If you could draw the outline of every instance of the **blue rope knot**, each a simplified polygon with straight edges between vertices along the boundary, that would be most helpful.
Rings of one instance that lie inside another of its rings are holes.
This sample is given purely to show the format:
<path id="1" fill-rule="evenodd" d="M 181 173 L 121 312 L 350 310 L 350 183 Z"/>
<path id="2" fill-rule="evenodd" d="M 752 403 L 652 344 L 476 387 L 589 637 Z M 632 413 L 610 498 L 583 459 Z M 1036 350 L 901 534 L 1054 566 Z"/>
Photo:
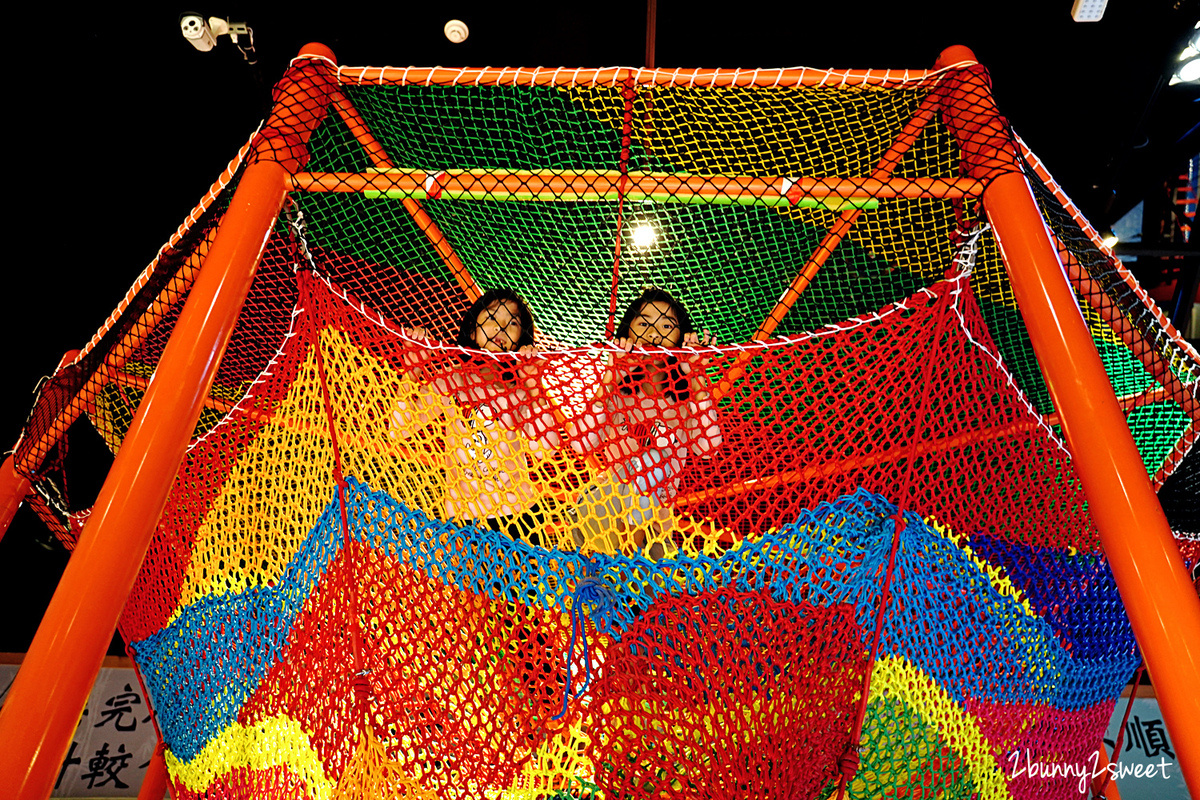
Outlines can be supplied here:
<path id="1" fill-rule="evenodd" d="M 573 697 L 578 698 L 587 690 L 591 680 L 589 646 L 585 624 L 586 620 L 584 606 L 590 606 L 593 620 L 597 618 L 611 619 L 616 610 L 617 597 L 613 591 L 599 579 L 585 578 L 578 583 L 572 596 L 572 638 L 564 659 L 566 674 L 562 710 L 551 720 L 558 720 L 564 717 L 571 699 L 570 661 L 575 651 L 576 641 L 582 638 L 585 667 L 585 680 L 579 691 Z"/>

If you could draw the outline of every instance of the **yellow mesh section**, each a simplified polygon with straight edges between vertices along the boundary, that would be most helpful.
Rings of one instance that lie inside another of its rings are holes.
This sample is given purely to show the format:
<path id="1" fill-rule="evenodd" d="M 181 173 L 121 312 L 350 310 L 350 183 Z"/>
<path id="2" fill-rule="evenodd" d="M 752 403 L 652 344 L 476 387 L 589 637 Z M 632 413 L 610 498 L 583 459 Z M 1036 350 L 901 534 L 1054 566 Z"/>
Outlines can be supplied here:
<path id="1" fill-rule="evenodd" d="M 193 792 L 204 792 L 221 777 L 238 768 L 263 769 L 285 765 L 306 783 L 311 800 L 331 800 L 334 786 L 325 774 L 320 758 L 311 745 L 308 735 L 295 720 L 284 717 L 273 717 L 248 727 L 234 723 L 209 742 L 196 757 L 184 764 L 169 749 L 165 752 L 164 759 L 170 778 Z"/>
<path id="2" fill-rule="evenodd" d="M 942 688 L 918 667 L 900 658 L 888 656 L 876 660 L 872 673 L 872 696 L 901 703 L 925 723 L 926 727 L 938 732 L 960 758 L 969 770 L 981 800 L 1008 800 L 1011 796 L 999 764 L 986 737 L 973 717 Z M 927 741 L 918 739 L 916 752 L 901 753 L 903 761 L 893 761 L 894 772 L 889 775 L 859 773 L 851 789 L 855 796 L 865 796 L 868 780 L 876 786 L 902 786 L 908 784 L 911 771 L 932 754 Z M 881 737 L 873 742 L 868 731 L 863 750 L 889 746 L 887 730 L 873 732 Z"/>
<path id="3" fill-rule="evenodd" d="M 802 176 L 864 178 L 870 176 L 931 89 L 931 83 L 902 90 L 850 87 L 834 89 L 790 88 L 756 89 L 714 87 L 641 89 L 633 101 L 630 138 L 644 150 L 631 156 L 630 169 L 670 167 L 681 172 L 708 175 Z M 902 269 L 927 281 L 940 279 L 957 246 L 947 234 L 956 227 L 953 203 L 941 200 L 896 198 L 882 202 L 878 209 L 864 211 L 846 237 L 864 251 L 885 260 L 891 269 Z M 957 177 L 961 149 L 944 124 L 929 122 L 892 173 L 896 177 Z M 625 109 L 620 86 L 562 88 L 574 101 L 616 131 L 622 130 Z M 993 239 L 986 237 L 989 247 L 981 255 L 975 289 L 980 296 L 1016 308 Z M 839 214 L 821 209 L 782 207 L 777 211 L 819 231 L 829 230 Z M 972 206 L 963 212 L 969 220 L 981 213 Z"/>
<path id="4" fill-rule="evenodd" d="M 579 718 L 550 737 L 535 753 L 523 769 L 514 788 L 502 792 L 499 796 L 505 800 L 534 800 L 559 791 L 570 791 L 593 781 L 596 773 L 595 766 L 586 752 L 592 738 L 587 731 L 593 722 L 585 704 Z"/>
<path id="5" fill-rule="evenodd" d="M 315 356 L 309 352 L 293 385 L 270 419 L 239 454 L 230 474 L 196 533 L 196 541 L 180 595 L 179 609 L 185 608 L 204 596 L 239 592 L 278 580 L 330 501 L 333 458 L 326 416 L 321 404 Z M 229 436 L 252 421 L 232 418 L 228 430 L 218 432 Z"/>

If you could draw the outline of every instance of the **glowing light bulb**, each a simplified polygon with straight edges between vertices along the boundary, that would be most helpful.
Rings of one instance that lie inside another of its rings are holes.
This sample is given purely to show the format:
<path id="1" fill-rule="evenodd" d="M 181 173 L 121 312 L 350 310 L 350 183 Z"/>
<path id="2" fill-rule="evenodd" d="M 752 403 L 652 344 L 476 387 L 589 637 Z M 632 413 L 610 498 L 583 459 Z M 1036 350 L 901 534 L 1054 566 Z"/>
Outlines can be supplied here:
<path id="1" fill-rule="evenodd" d="M 652 225 L 643 223 L 637 226 L 632 229 L 632 242 L 634 247 L 640 249 L 646 249 L 651 247 L 655 244 L 657 237 L 656 231 Z"/>
<path id="2" fill-rule="evenodd" d="M 1178 70 L 1177 74 L 1181 82 L 1192 82 L 1200 80 L 1200 56 L 1186 63 Z"/>

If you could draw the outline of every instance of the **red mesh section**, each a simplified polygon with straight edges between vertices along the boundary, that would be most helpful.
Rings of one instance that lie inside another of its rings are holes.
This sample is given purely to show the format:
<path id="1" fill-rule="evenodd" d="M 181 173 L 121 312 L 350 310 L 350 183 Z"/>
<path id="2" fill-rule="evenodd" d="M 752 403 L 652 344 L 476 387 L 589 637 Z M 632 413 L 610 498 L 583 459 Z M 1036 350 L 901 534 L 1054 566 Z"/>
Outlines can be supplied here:
<path id="1" fill-rule="evenodd" d="M 281 714 L 298 721 L 303 729 L 313 732 L 312 744 L 334 781 L 344 772 L 359 734 L 362 716 L 353 712 L 354 655 L 346 629 L 348 595 L 355 584 L 361 613 L 371 620 L 364 637 L 365 668 L 369 670 L 370 719 L 389 756 L 441 797 L 485 797 L 483 787 L 510 786 L 519 770 L 556 727 L 550 718 L 561 709 L 565 678 L 563 657 L 572 633 L 564 616 L 514 603 L 504 604 L 442 584 L 397 563 L 396 559 L 359 543 L 351 546 L 355 564 L 352 571 L 344 552 L 333 563 L 292 629 L 284 659 L 272 669 L 238 716 L 244 726 Z"/>
<path id="2" fill-rule="evenodd" d="M 812 798 L 836 775 L 836 760 L 847 745 L 853 709 L 867 663 L 852 609 L 842 606 L 829 609 L 778 603 L 765 594 L 721 590 L 698 597 L 675 597 L 655 603 L 604 655 L 605 675 L 593 688 L 598 730 L 589 753 L 598 770 L 597 781 L 609 797 Z"/>
<path id="3" fill-rule="evenodd" d="M 883 316 L 845 324 L 836 331 L 806 338 L 791 346 L 758 351 L 721 418 L 726 444 L 714 460 L 696 463 L 676 502 L 689 512 L 746 535 L 792 522 L 798 510 L 862 487 L 892 497 L 906 480 L 914 487 L 905 505 L 962 533 L 981 531 L 1044 547 L 1074 546 L 1093 553 L 1098 547 L 1098 537 L 1084 511 L 1083 497 L 1068 457 L 1034 417 L 997 361 L 974 299 L 961 283 L 943 283 L 913 297 L 904 307 L 883 310 Z M 708 370 L 720 376 L 740 367 L 737 360 L 716 359 Z"/>
<path id="4" fill-rule="evenodd" d="M 262 769 L 236 767 L 218 776 L 205 791 L 192 791 L 177 781 L 170 788 L 170 797 L 174 800 L 311 800 L 312 795 L 304 781 L 285 766 L 280 765 Z"/>
<path id="5" fill-rule="evenodd" d="M 1078 711 L 1067 711 L 1045 705 L 1021 704 L 1001 705 L 969 697 L 963 705 L 976 718 L 1008 783 L 1009 790 L 1014 800 L 1034 800 L 1080 796 L 1091 783 L 1092 774 L 1097 768 L 1094 760 L 1096 751 L 1101 744 L 1095 731 L 1103 731 L 1112 717 L 1115 701 L 1104 702 Z M 1078 772 L 1086 769 L 1087 780 L 1081 784 Z M 1050 775 L 1051 765 L 1059 767 L 1057 774 Z M 1073 773 L 1064 773 L 1063 766 L 1072 769 Z"/>

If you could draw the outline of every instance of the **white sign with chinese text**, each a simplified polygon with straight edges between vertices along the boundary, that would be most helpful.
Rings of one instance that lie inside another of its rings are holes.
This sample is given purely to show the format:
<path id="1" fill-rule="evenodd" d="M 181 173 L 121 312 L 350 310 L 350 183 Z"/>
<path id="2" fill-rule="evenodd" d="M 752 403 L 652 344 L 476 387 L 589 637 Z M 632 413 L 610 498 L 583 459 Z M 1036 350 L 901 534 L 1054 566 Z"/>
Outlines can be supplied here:
<path id="1" fill-rule="evenodd" d="M 129 668 L 102 668 L 93 688 L 52 793 L 52 797 L 136 797 L 156 744 L 156 735 L 146 703 L 133 670 Z M 19 668 L 15 664 L 0 664 L 0 706 L 6 696 Z"/>

